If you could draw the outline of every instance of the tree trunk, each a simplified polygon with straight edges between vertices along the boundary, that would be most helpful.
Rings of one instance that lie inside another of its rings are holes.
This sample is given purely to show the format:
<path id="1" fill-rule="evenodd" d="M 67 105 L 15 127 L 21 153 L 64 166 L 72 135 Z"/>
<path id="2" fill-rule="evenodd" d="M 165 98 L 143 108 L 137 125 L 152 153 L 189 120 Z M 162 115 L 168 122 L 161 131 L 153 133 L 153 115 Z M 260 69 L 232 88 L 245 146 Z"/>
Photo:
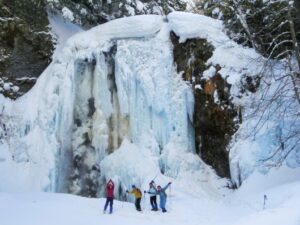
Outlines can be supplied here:
<path id="1" fill-rule="evenodd" d="M 299 71 L 300 71 L 300 53 L 296 35 L 294 23 L 291 15 L 290 11 L 288 11 L 288 17 L 290 29 L 293 45 L 293 46 L 295 53 Z M 295 73 L 297 78 L 300 78 L 300 73 Z"/>

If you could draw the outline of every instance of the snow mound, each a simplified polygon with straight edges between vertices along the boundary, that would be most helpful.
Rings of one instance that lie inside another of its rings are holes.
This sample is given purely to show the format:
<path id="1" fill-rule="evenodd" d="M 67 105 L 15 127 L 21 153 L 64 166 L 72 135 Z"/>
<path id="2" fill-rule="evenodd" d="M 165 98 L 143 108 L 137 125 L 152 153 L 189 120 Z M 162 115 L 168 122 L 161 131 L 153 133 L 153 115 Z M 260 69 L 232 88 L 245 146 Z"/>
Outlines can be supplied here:
<path id="1" fill-rule="evenodd" d="M 135 184 L 137 187 L 141 187 L 146 190 L 148 182 L 153 179 L 156 175 L 160 173 L 157 161 L 148 149 L 144 148 L 141 148 L 125 139 L 122 144 L 120 148 L 112 154 L 109 155 L 103 159 L 100 165 L 103 172 L 103 176 L 106 180 L 110 179 L 114 180 L 117 188 L 120 187 L 124 195 L 124 191 L 131 189 L 131 185 Z"/>
<path id="2" fill-rule="evenodd" d="M 229 39 L 229 37 L 225 34 L 223 25 L 221 21 L 205 16 L 182 12 L 173 12 L 168 15 L 168 21 L 171 30 L 175 32 L 180 38 L 180 42 L 184 42 L 188 39 L 197 38 L 205 39 L 213 45 L 215 49 L 213 52 L 213 56 L 208 60 L 207 64 L 219 65 L 223 68 L 219 73 L 231 84 L 236 85 L 241 78 L 241 74 L 248 72 L 249 75 L 256 75 L 262 68 L 264 61 L 262 58 L 260 62 L 256 60 L 263 57 L 256 53 L 254 49 L 246 48 Z"/>
<path id="3" fill-rule="evenodd" d="M 86 32 L 77 34 L 70 38 L 66 45 L 66 49 L 70 49 L 75 52 L 82 50 L 86 50 L 99 47 L 99 44 L 106 40 L 113 40 L 133 38 L 142 38 L 154 36 L 160 29 L 162 25 L 163 21 L 163 17 L 156 15 L 139 15 L 141 16 L 136 16 L 117 19 L 93 28 Z"/>

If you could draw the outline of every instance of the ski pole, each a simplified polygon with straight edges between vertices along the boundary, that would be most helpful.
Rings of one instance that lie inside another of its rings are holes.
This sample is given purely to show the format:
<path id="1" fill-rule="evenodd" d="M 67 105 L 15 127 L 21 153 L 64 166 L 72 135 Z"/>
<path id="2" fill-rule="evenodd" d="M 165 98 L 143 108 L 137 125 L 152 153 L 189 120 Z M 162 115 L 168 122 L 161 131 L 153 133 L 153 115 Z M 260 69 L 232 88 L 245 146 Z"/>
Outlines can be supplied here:
<path id="1" fill-rule="evenodd" d="M 169 193 L 170 201 L 169 199 L 170 205 L 169 203 L 170 206 L 170 210 L 172 206 L 171 203 L 171 183 L 169 186 Z"/>
<path id="2" fill-rule="evenodd" d="M 160 172 L 158 172 L 154 178 L 151 180 L 154 181 L 156 179 Z"/>
<path id="3" fill-rule="evenodd" d="M 266 207 L 267 195 L 264 195 L 264 198 L 263 209 L 267 208 Z"/>
<path id="4" fill-rule="evenodd" d="M 144 205 L 143 203 L 144 207 L 144 211 L 146 209 L 146 205 L 145 194 L 147 192 L 144 192 L 144 197 L 143 195 L 144 201 Z"/>

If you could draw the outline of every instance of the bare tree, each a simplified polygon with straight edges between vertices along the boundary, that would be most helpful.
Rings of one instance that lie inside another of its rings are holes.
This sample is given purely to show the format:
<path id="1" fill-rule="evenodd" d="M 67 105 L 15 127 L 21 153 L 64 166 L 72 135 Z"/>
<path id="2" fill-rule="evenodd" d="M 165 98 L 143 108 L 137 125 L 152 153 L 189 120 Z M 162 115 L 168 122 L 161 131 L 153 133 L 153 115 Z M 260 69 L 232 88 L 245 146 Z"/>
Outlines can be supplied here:
<path id="1" fill-rule="evenodd" d="M 206 14 L 213 16 L 215 12 L 222 13 L 222 18 L 231 38 L 239 43 L 253 48 L 263 56 L 260 60 L 265 61 L 265 65 L 258 76 L 260 79 L 260 87 L 256 93 L 259 97 L 254 104 L 253 112 L 250 116 L 254 117 L 258 121 L 252 133 L 252 137 L 271 121 L 276 124 L 276 137 L 274 140 L 274 149 L 261 162 L 270 165 L 280 165 L 293 153 L 300 152 L 300 64 L 300 50 L 297 38 L 297 32 L 294 22 L 299 14 L 294 7 L 294 1 L 286 0 L 228 0 L 222 1 L 210 0 L 203 2 L 201 6 Z M 214 17 L 220 18 L 219 14 Z"/>

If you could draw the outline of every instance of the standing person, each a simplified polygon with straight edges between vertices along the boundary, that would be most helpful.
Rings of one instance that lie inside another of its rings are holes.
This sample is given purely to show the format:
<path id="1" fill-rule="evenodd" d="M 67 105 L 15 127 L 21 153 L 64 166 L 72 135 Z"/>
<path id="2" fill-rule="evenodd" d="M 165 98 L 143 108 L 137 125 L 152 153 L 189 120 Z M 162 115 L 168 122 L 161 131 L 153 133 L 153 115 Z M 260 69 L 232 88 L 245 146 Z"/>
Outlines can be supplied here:
<path id="1" fill-rule="evenodd" d="M 104 213 L 106 213 L 106 211 L 108 204 L 110 205 L 110 209 L 109 213 L 111 214 L 113 211 L 113 207 L 114 191 L 114 184 L 112 180 L 110 179 L 107 184 L 106 187 L 106 202 L 104 208 Z"/>
<path id="2" fill-rule="evenodd" d="M 166 190 L 171 184 L 171 182 L 170 182 L 163 188 L 160 187 L 162 186 L 157 186 L 157 191 L 155 192 L 150 192 L 150 191 L 147 193 L 152 194 L 159 195 L 160 197 L 160 208 L 161 208 L 163 213 L 167 212 L 167 210 L 165 209 L 167 198 Z"/>
<path id="3" fill-rule="evenodd" d="M 152 209 L 150 210 L 154 211 L 157 211 L 158 209 L 157 203 L 156 196 L 157 189 L 156 189 L 154 181 L 151 181 L 149 184 L 149 191 L 147 192 L 153 193 L 155 194 L 149 194 L 150 196 L 150 202 Z"/>
<path id="4" fill-rule="evenodd" d="M 141 211 L 141 207 L 140 203 L 141 203 L 142 194 L 139 188 L 135 188 L 137 187 L 134 185 L 132 185 L 132 190 L 130 191 L 127 190 L 126 192 L 130 194 L 133 194 L 135 197 L 135 206 L 137 211 Z"/>

